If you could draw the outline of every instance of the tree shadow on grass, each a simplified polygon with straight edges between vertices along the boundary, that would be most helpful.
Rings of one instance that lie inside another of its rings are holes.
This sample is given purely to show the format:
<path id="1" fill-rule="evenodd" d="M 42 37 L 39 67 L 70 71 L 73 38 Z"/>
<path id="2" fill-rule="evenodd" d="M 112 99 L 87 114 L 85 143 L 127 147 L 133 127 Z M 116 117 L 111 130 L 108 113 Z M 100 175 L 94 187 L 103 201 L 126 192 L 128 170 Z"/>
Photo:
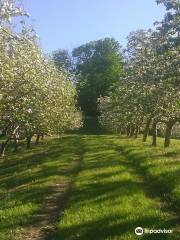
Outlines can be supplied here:
<path id="1" fill-rule="evenodd" d="M 146 207 L 143 207 L 143 199 L 146 198 L 143 194 L 147 184 L 138 177 L 143 173 L 138 169 L 136 169 L 129 159 L 117 156 L 120 149 L 115 145 L 109 142 L 109 138 L 100 136 L 84 136 L 84 142 L 89 141 L 85 148 L 86 151 L 85 156 L 86 160 L 82 161 L 82 166 L 81 173 L 76 178 L 77 185 L 73 186 L 69 204 L 67 211 L 58 224 L 56 229 L 49 233 L 49 240 L 74 240 L 79 239 L 86 240 L 125 239 L 136 239 L 136 235 L 134 233 L 134 229 L 138 226 L 155 229 L 167 227 L 171 229 L 176 220 L 170 218 L 168 219 L 161 216 L 168 213 L 166 209 L 158 210 L 162 211 L 162 214 L 157 215 L 155 207 L 153 204 L 153 214 L 148 205 L 147 208 L 148 212 L 142 212 L 141 207 L 145 211 Z M 160 239 L 178 240 L 179 239 L 177 235 L 169 236 L 169 234 L 155 235 L 144 235 L 140 238 L 149 240 Z M 87 206 L 87 211 L 90 209 L 94 211 L 93 207 L 102 209 L 101 215 L 95 214 L 94 219 L 96 220 L 87 220 L 84 211 L 86 211 L 82 206 Z M 84 222 L 78 223 L 78 219 L 70 220 L 68 218 L 68 209 L 74 213 L 74 219 L 81 214 L 78 208 L 82 209 L 82 216 L 84 216 Z M 118 211 L 118 205 L 121 209 L 121 200 L 126 201 L 126 199 L 131 199 L 131 208 Z M 135 179 L 128 178 L 122 179 L 117 177 L 127 172 L 139 176 Z M 152 199 L 147 197 L 149 199 L 145 204 L 151 204 L 153 198 L 151 195 Z M 142 199 L 138 199 L 141 194 L 144 198 Z M 116 171 L 110 171 L 110 168 L 114 168 Z M 102 206 L 107 206 L 108 212 Z M 113 209 L 117 209 L 116 213 Z M 156 207 L 159 207 L 158 203 Z M 137 213 L 137 215 L 132 214 Z M 63 223 L 63 218 L 65 219 Z"/>
<path id="2" fill-rule="evenodd" d="M 134 239 L 155 240 L 179 240 L 177 236 L 174 235 L 168 236 L 168 234 L 160 234 L 162 235 L 154 234 L 145 234 L 139 237 L 135 235 L 134 231 L 137 226 L 142 226 L 140 227 L 145 228 L 148 226 L 149 229 L 154 229 L 154 223 L 158 222 L 158 218 L 149 216 L 145 217 L 142 217 L 138 219 L 128 219 L 127 216 L 119 215 L 113 214 L 115 215 L 110 215 L 106 217 L 93 221 L 84 222 L 83 224 L 79 224 L 62 228 L 59 230 L 49 233 L 49 239 L 60 240 L 93 240 L 122 239 L 124 240 L 129 239 L 136 240 Z M 156 225 L 157 229 L 161 227 L 160 223 Z M 131 234 L 131 239 L 130 237 Z"/>
<path id="3" fill-rule="evenodd" d="M 173 211 L 177 217 L 176 223 L 178 223 L 180 214 L 180 195 L 172 192 L 178 187 L 180 180 L 180 168 L 178 168 L 179 161 L 177 159 L 173 159 L 173 162 L 163 161 L 168 156 L 161 154 L 155 154 L 151 153 L 150 158 L 144 154 L 144 149 L 140 148 L 141 147 L 135 146 L 131 147 L 127 145 L 119 146 L 116 149 L 119 153 L 124 155 L 127 161 L 123 161 L 125 165 L 132 169 L 133 172 L 143 178 L 144 184 L 144 188 L 148 196 L 156 198 L 156 197 L 160 198 L 163 204 L 163 208 L 169 211 Z M 158 170 L 158 174 L 154 174 L 153 169 Z M 175 155 L 170 153 L 169 153 L 168 158 Z M 176 151 L 176 156 L 178 154 Z"/>
<path id="4" fill-rule="evenodd" d="M 0 199 L 0 209 L 1 213 L 0 222 L 0 232 L 10 233 L 19 227 L 24 227 L 33 223 L 41 210 L 44 199 L 51 191 L 52 186 L 58 181 L 66 181 L 66 179 L 71 177 L 72 171 L 70 168 L 71 164 L 79 153 L 81 155 L 82 149 L 78 150 L 81 143 L 81 137 L 77 136 L 67 136 L 63 138 L 51 140 L 33 149 L 21 152 L 15 155 L 13 155 L 5 159 L 5 161 L 0 163 L 0 190 L 1 194 Z"/>

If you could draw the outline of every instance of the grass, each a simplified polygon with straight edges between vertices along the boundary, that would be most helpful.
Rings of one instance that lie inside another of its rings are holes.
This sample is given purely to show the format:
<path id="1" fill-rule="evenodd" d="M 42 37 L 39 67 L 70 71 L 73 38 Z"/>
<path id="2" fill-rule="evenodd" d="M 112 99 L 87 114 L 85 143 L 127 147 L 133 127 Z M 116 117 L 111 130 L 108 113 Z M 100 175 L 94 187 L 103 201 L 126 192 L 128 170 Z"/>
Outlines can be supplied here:
<path id="1" fill-rule="evenodd" d="M 10 239 L 15 240 L 15 234 L 27 227 L 33 222 L 41 209 L 45 196 L 50 193 L 50 189 L 56 181 L 63 181 L 72 176 L 69 170 L 73 160 L 77 154 L 80 154 L 82 159 L 79 171 L 73 178 L 73 184 L 69 195 L 69 199 L 66 209 L 56 223 L 56 227 L 49 235 L 49 240 L 74 240 L 79 239 L 86 240 L 112 240 L 157 239 L 180 240 L 180 233 L 176 231 L 171 234 L 145 234 L 140 237 L 135 236 L 134 229 L 138 226 L 151 229 L 163 228 L 178 230 L 178 216 L 180 208 L 180 151 L 179 140 L 172 140 L 172 147 L 165 151 L 162 145 L 162 140 L 158 138 L 159 144 L 155 149 L 150 146 L 150 141 L 142 144 L 141 139 L 134 140 L 113 135 L 70 135 L 60 139 L 48 139 L 47 143 L 28 151 L 23 151 L 17 155 L 11 155 L 0 164 L 0 240 Z"/>
<path id="2" fill-rule="evenodd" d="M 61 139 L 49 139 L 44 143 L 37 147 L 31 150 L 22 151 L 15 155 L 11 154 L 0 163 L 0 239 L 3 240 L 16 239 L 15 235 L 22 230 L 35 222 L 38 215 L 43 205 L 43 201 L 46 195 L 50 194 L 51 188 L 57 181 L 64 181 L 71 176 L 69 170 L 74 157 L 78 154 L 79 138 L 68 136 Z"/>
<path id="3" fill-rule="evenodd" d="M 170 209 L 165 202 L 165 198 L 172 201 L 174 208 L 179 202 L 179 176 L 180 166 L 178 162 L 179 150 L 178 141 L 173 141 L 174 147 L 169 149 L 167 154 L 162 147 L 151 148 L 149 143 L 143 144 L 140 139 L 137 140 L 121 139 L 117 136 L 84 136 L 83 139 L 85 152 L 81 170 L 77 176 L 71 194 L 69 206 L 62 217 L 57 224 L 57 228 L 55 233 L 49 238 L 58 240 L 63 239 L 73 240 L 78 239 L 99 240 L 104 239 L 108 240 L 113 239 L 125 240 L 138 239 L 134 233 L 134 229 L 138 226 L 145 228 L 154 229 L 162 228 L 173 229 L 177 228 L 177 222 L 178 222 L 176 209 Z M 151 234 L 146 234 L 140 239 L 179 239 L 179 233 L 175 232 L 172 234 Z"/>

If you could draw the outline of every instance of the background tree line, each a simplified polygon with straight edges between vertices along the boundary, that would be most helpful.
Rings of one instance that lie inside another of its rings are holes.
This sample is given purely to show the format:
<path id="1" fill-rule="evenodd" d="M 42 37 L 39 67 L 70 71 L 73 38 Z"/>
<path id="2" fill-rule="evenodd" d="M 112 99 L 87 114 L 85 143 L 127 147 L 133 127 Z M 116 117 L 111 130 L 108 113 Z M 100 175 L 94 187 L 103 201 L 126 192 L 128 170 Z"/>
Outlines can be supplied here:
<path id="1" fill-rule="evenodd" d="M 68 51 L 60 49 L 52 53 L 52 59 L 56 65 L 59 69 L 63 69 L 71 75 L 74 80 L 78 94 L 78 103 L 82 110 L 86 116 L 98 116 L 97 101 L 98 96 L 105 96 L 108 92 L 110 87 L 114 83 L 118 81 L 123 71 L 123 59 L 119 42 L 112 38 L 105 38 L 100 40 L 90 42 L 73 49 L 72 53 L 68 53 Z"/>
<path id="2" fill-rule="evenodd" d="M 171 133 L 174 126 L 179 133 L 180 109 L 180 92 L 179 88 L 180 82 L 180 45 L 180 40 L 179 35 L 180 27 L 180 4 L 179 0 L 156 0 L 157 4 L 164 4 L 166 8 L 167 12 L 163 20 L 155 23 L 155 29 L 143 30 L 138 30 L 129 34 L 128 41 L 126 49 L 121 49 L 120 45 L 114 38 L 107 38 L 90 42 L 74 49 L 71 54 L 63 50 L 58 50 L 52 54 L 52 58 L 57 66 L 72 74 L 78 94 L 78 103 L 85 115 L 88 116 L 99 117 L 100 124 L 108 130 L 125 133 L 129 136 L 133 136 L 137 137 L 139 133 L 143 133 L 143 141 L 146 141 L 149 131 L 153 137 L 152 145 L 156 145 L 157 132 L 165 135 L 165 146 L 169 146 Z"/>
<path id="3" fill-rule="evenodd" d="M 18 151 L 18 140 L 26 139 L 27 147 L 30 148 L 32 136 L 36 136 L 36 144 L 43 135 L 60 134 L 67 130 L 76 129 L 82 126 L 81 111 L 87 116 L 98 118 L 103 127 L 109 130 L 137 137 L 139 133 L 143 133 L 144 142 L 150 132 L 153 137 L 152 145 L 156 145 L 157 130 L 164 129 L 165 134 L 165 146 L 169 146 L 173 126 L 178 133 L 180 118 L 180 45 L 180 4 L 178 0 L 157 0 L 157 4 L 164 3 L 167 12 L 163 20 L 155 23 L 156 29 L 140 30 L 130 33 L 126 49 L 122 49 L 118 41 L 112 38 L 106 38 L 90 42 L 76 48 L 70 53 L 65 50 L 58 50 L 52 53 L 50 57 L 45 57 L 40 47 L 38 38 L 34 29 L 27 24 L 28 15 L 20 6 L 19 1 L 7 0 L 0 0 L 0 132 L 2 141 L 0 153 L 3 157 L 6 148 L 10 141 L 14 143 L 14 149 Z M 14 20 L 18 26 L 18 30 L 14 26 Z"/>

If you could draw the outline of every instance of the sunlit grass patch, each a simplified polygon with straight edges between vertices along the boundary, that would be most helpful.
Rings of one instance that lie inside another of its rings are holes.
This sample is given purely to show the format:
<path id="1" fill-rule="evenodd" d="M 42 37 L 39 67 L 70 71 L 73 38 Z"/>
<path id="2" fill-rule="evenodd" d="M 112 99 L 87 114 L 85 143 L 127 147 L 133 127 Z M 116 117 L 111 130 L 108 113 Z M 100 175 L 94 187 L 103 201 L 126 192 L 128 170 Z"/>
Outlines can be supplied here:
<path id="1" fill-rule="evenodd" d="M 176 221 L 174 213 L 164 207 L 155 185 L 153 190 L 151 181 L 165 171 L 167 175 L 167 170 L 162 169 L 160 159 L 154 165 L 154 156 L 161 155 L 162 159 L 166 159 L 162 147 L 153 148 L 153 153 L 148 141 L 148 143 L 143 144 L 140 139 L 136 140 L 131 140 L 117 136 L 84 136 L 85 152 L 83 162 L 81 166 L 81 170 L 76 178 L 71 194 L 69 207 L 57 224 L 57 231 L 52 237 L 52 239 L 83 239 L 87 240 L 111 239 L 121 239 L 119 240 L 129 239 L 133 240 L 137 238 L 133 230 L 138 226 L 145 228 L 174 228 Z M 178 235 L 174 234 L 170 236 L 166 235 L 151 236 L 146 235 L 142 239 L 178 239 Z M 167 179 L 164 175 L 162 183 Z M 171 168 L 169 168 L 169 175 L 171 175 Z M 171 149 L 168 152 L 175 151 Z"/>
<path id="2" fill-rule="evenodd" d="M 42 208 L 45 196 L 49 195 L 52 187 L 58 181 L 66 181 L 66 179 L 70 177 L 69 168 L 77 153 L 79 144 L 79 138 L 68 136 L 61 139 L 48 139 L 42 144 L 37 147 L 30 150 L 22 150 L 17 154 L 13 154 L 5 158 L 0 167 L 0 194 L 1 192 L 0 201 L 0 239 L 16 239 L 16 233 L 31 225 L 32 223 L 36 221 L 36 217 Z"/>
<path id="3" fill-rule="evenodd" d="M 135 140 L 115 135 L 83 135 L 79 136 L 75 135 L 67 136 L 62 139 L 49 139 L 47 145 L 43 144 L 36 148 L 27 151 L 23 151 L 17 155 L 12 155 L 5 161 L 1 163 L 0 174 L 0 190 L 1 196 L 0 215 L 0 239 L 5 240 L 5 239 L 14 240 L 17 232 L 31 225 L 42 207 L 44 198 L 49 194 L 52 186 L 58 181 L 65 181 L 70 177 L 73 184 L 69 194 L 67 201 L 66 209 L 60 215 L 54 230 L 49 236 L 49 240 L 74 240 L 79 239 L 86 240 L 99 240 L 103 239 L 116 240 L 131 240 L 138 239 L 133 230 L 138 226 L 154 229 L 161 228 L 173 229 L 178 227 L 177 220 L 180 200 L 179 183 L 180 174 L 179 155 L 180 150 L 177 139 L 172 141 L 172 147 L 165 151 L 162 146 L 161 139 L 157 140 L 161 143 L 155 148 L 151 148 L 149 139 L 147 143 L 142 143 L 140 138 Z M 140 239 L 160 239 L 179 240 L 178 232 L 171 234 L 151 235 L 146 234 Z M 77 175 L 71 176 L 69 169 L 73 160 L 79 153 L 82 159 Z"/>

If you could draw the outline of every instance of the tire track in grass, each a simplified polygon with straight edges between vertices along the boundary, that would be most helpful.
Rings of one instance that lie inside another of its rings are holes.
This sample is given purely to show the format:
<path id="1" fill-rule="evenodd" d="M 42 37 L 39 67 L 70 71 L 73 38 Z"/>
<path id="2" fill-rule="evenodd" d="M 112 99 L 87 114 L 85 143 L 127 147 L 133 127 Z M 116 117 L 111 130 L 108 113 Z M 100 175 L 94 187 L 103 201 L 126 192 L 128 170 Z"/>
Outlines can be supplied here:
<path id="1" fill-rule="evenodd" d="M 76 240 L 80 239 L 85 240 L 136 240 L 137 238 L 134 232 L 135 228 L 139 226 L 146 228 L 155 229 L 164 227 L 172 229 L 175 215 L 161 208 L 161 201 L 157 198 L 149 197 L 146 193 L 144 180 L 131 165 L 124 154 L 120 154 L 117 150 L 117 145 L 113 143 L 113 136 L 84 136 L 85 153 L 81 168 L 81 170 L 76 177 L 72 190 L 69 205 L 59 222 L 55 233 L 51 240 Z M 158 234 L 145 234 L 139 239 L 155 240 L 153 239 L 164 240 L 179 240 L 178 235 Z"/>
<path id="2" fill-rule="evenodd" d="M 27 231 L 23 231 L 19 236 L 18 239 L 21 240 L 42 240 L 51 239 L 50 237 L 52 233 L 55 229 L 56 228 L 55 223 L 59 217 L 61 217 L 68 203 L 69 195 L 74 179 L 75 175 L 78 173 L 80 166 L 82 158 L 82 153 L 83 155 L 82 148 L 80 151 L 78 148 L 76 156 L 75 155 L 70 168 L 68 170 L 67 168 L 68 177 L 62 181 L 61 179 L 58 183 L 58 181 L 52 186 L 49 194 L 45 197 L 43 206 L 41 211 L 36 218 L 34 224 L 33 223 L 31 227 L 29 227 Z"/>

